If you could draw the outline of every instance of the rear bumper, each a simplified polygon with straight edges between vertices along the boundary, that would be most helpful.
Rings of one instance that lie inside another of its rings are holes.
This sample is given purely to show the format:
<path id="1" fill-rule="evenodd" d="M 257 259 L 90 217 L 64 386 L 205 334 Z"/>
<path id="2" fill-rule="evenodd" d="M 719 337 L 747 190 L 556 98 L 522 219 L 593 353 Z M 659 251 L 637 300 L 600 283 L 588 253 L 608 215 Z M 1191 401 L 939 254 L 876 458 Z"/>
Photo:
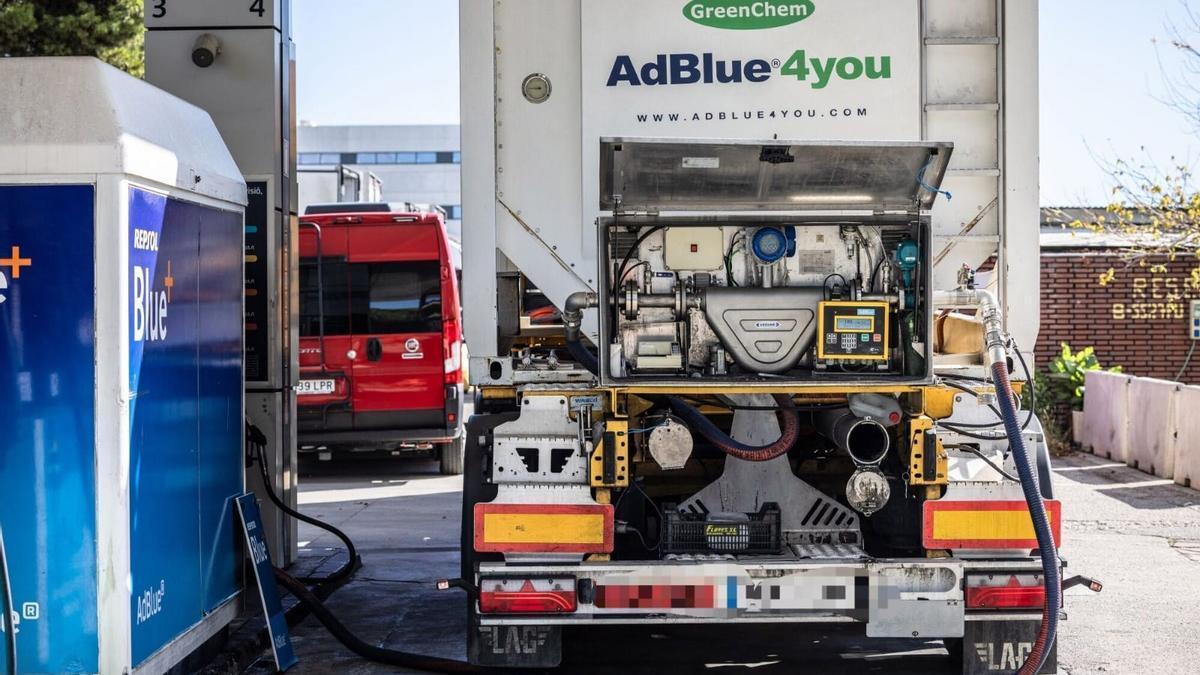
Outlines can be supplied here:
<path id="1" fill-rule="evenodd" d="M 461 387 L 447 386 L 444 408 L 355 412 L 347 405 L 319 406 L 299 405 L 297 411 L 298 441 L 301 446 L 324 445 L 361 445 L 399 443 L 446 443 L 461 437 L 463 432 L 463 400 Z M 456 424 L 442 426 L 453 420 Z"/>
<path id="2" fill-rule="evenodd" d="M 453 441 L 462 435 L 462 427 L 455 429 L 436 428 L 426 429 L 406 429 L 359 431 L 340 431 L 310 432 L 302 431 L 298 433 L 298 442 L 301 446 L 310 445 L 358 445 L 374 443 L 443 443 Z"/>
<path id="3" fill-rule="evenodd" d="M 575 612 L 533 616 L 480 614 L 480 625 L 578 625 L 748 623 L 865 623 L 867 637 L 963 638 L 966 621 L 1038 621 L 1040 611 L 967 611 L 963 590 L 966 574 L 1040 573 L 1040 562 L 1034 558 L 1009 560 L 910 559 L 864 560 L 702 560 L 654 562 L 508 565 L 501 563 L 480 563 L 476 583 L 499 577 L 568 577 L 576 579 L 578 603 Z"/>

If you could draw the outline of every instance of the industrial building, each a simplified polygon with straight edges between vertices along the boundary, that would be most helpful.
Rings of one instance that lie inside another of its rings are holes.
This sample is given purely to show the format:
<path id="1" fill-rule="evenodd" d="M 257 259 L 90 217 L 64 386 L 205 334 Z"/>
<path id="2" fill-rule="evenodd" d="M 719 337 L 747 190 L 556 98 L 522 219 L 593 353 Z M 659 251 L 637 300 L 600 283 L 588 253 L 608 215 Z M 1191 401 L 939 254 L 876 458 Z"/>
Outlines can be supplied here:
<path id="1" fill-rule="evenodd" d="M 453 241 L 460 241 L 462 214 L 460 192 L 460 156 L 459 125 L 390 125 L 386 126 L 314 125 L 302 122 L 298 128 L 298 163 L 300 174 L 299 200 L 301 213 L 309 204 L 336 201 L 334 192 L 317 186 L 319 182 L 306 179 L 314 172 L 332 173 L 340 165 L 364 175 L 373 174 L 381 181 L 382 201 L 437 205 L 445 209 L 448 233 Z"/>

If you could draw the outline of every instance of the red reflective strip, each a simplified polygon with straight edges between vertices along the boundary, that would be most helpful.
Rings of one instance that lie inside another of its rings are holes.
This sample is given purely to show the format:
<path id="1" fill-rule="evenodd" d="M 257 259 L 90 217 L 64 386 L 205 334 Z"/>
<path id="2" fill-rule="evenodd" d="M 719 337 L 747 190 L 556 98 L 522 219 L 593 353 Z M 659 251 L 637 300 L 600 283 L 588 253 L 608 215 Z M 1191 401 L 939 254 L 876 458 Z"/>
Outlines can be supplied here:
<path id="1" fill-rule="evenodd" d="M 661 609 L 684 608 L 714 608 L 716 595 L 713 585 L 605 585 L 597 587 L 595 604 L 597 608 L 620 609 Z"/>
<path id="2" fill-rule="evenodd" d="M 572 591 L 547 591 L 489 592 L 485 591 L 480 593 L 480 612 L 486 614 L 525 614 L 568 613 L 576 611 L 577 606 L 576 593 Z"/>
<path id="3" fill-rule="evenodd" d="M 938 500 L 924 502 L 923 523 L 923 546 L 928 549 L 1035 549 L 1039 547 L 1036 538 L 1020 539 L 991 538 L 982 536 L 975 538 L 938 538 L 935 534 L 935 514 L 940 511 L 963 511 L 985 513 L 1022 511 L 1028 514 L 1028 508 L 1025 502 L 1020 500 L 1002 501 L 951 501 Z M 1044 500 L 1054 542 L 1057 548 L 1061 546 L 1061 503 L 1057 500 Z"/>

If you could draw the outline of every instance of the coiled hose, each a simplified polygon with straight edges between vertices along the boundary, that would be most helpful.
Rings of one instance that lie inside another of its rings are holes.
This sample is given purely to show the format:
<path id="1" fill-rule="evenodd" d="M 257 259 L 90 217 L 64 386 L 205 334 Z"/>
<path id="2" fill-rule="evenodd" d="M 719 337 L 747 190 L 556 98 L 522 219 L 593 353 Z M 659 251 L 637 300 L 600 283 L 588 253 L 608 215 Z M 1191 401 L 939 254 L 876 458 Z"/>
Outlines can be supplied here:
<path id="1" fill-rule="evenodd" d="M 799 434 L 799 414 L 790 395 L 776 394 L 772 396 L 779 407 L 779 413 L 781 433 L 779 439 L 772 443 L 764 446 L 751 446 L 738 442 L 722 431 L 697 409 L 675 395 L 667 398 L 673 411 L 687 422 L 689 427 L 730 456 L 740 459 L 756 462 L 768 461 L 785 454 L 795 445 Z"/>
<path id="2" fill-rule="evenodd" d="M 1040 671 L 1056 638 L 1058 616 L 1062 593 L 1060 567 L 1057 551 L 1032 459 L 1026 449 L 1015 404 L 1015 399 L 1005 364 L 996 362 L 992 367 L 993 378 L 997 388 L 997 399 L 1025 498 L 1032 518 L 1042 562 L 1045 597 L 1042 620 L 1036 640 L 1026 661 L 1018 671 L 1018 675 L 1034 675 Z"/>

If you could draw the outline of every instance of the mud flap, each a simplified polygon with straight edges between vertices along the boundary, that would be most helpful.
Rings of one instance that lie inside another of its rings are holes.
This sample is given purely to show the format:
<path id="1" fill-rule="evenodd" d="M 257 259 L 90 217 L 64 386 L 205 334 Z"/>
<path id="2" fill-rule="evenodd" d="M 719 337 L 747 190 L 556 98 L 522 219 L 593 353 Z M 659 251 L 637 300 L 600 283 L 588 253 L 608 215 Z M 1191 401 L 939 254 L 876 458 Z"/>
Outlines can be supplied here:
<path id="1" fill-rule="evenodd" d="M 468 631 L 468 659 L 472 664 L 487 667 L 528 668 L 554 668 L 560 665 L 562 658 L 562 626 L 480 626 L 473 622 Z"/>
<path id="2" fill-rule="evenodd" d="M 1040 626 L 1039 621 L 972 621 L 966 623 L 962 654 L 964 675 L 984 675 L 1000 673 L 1015 673 L 1021 667 L 1032 648 Z M 1053 674 L 1057 672 L 1057 643 L 1051 646 L 1049 655 L 1039 674 Z"/>

